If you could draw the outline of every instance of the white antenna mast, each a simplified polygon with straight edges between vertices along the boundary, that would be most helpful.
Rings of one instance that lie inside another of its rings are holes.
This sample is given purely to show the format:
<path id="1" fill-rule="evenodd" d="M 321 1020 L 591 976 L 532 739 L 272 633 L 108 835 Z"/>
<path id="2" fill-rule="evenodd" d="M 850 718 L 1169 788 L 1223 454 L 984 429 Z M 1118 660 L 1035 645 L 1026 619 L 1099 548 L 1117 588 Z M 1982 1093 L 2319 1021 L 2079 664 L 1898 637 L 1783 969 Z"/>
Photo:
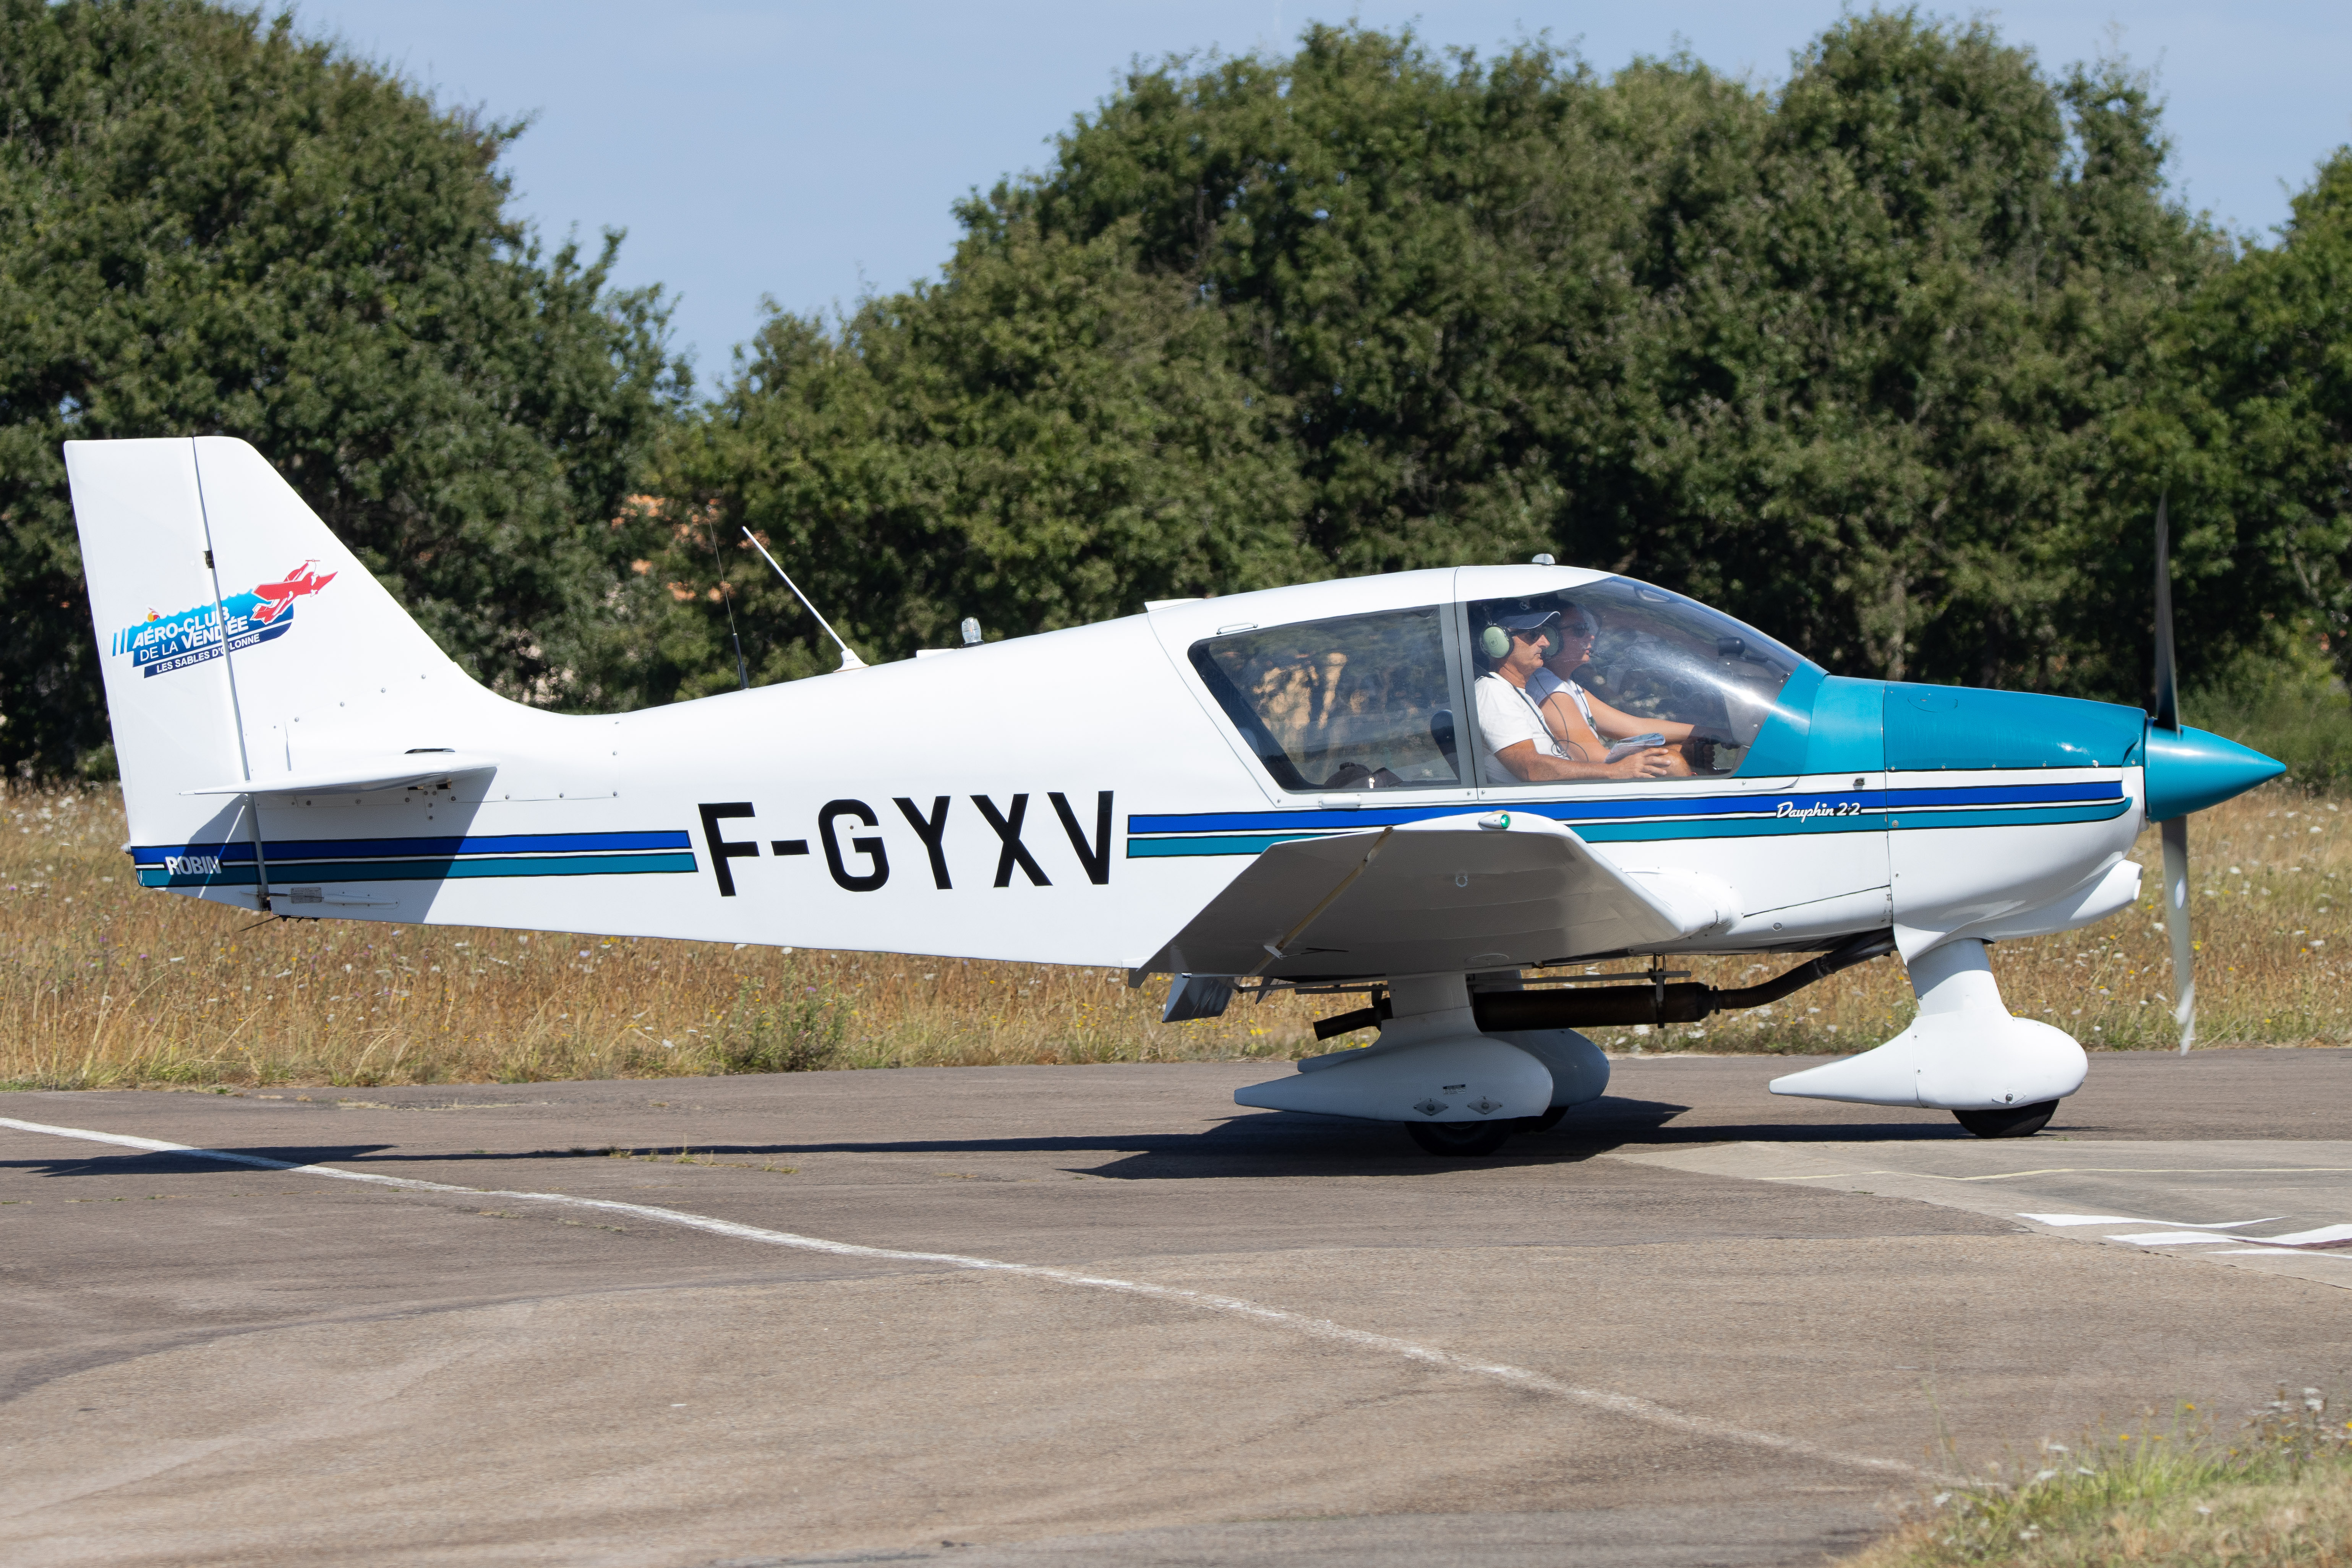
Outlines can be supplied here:
<path id="1" fill-rule="evenodd" d="M 741 531 L 827 634 L 841 648 L 842 658 L 839 668 L 843 671 L 867 668 L 827 622 L 747 526 Z"/>

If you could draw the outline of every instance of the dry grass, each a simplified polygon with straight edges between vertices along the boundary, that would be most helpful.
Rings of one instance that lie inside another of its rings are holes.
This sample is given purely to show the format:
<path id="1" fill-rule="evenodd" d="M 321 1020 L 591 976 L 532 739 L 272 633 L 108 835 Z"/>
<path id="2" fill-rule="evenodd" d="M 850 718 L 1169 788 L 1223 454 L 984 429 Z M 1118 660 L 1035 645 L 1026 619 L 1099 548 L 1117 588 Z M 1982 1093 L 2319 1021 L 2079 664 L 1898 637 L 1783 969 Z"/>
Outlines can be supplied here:
<path id="1" fill-rule="evenodd" d="M 1954 1568 L 1994 1563 L 2014 1568 L 2101 1568 L 2126 1563 L 2167 1568 L 2225 1564 L 2246 1568 L 2345 1568 L 2352 1563 L 2352 1428 L 2331 1416 L 2318 1390 L 2287 1391 L 2226 1436 L 2188 1405 L 2158 1431 L 2143 1420 L 2131 1431 L 2067 1445 L 2046 1442 L 2025 1461 L 1988 1467 L 1985 1476 L 1927 1499 L 1903 1527 L 1843 1563 L 1843 1568 Z"/>
<path id="2" fill-rule="evenodd" d="M 0 805 L 0 1084 L 22 1087 L 518 1080 L 860 1067 L 1293 1057 L 1317 1050 L 1309 1023 L 1353 1001 L 1282 996 L 1192 1025 L 1159 1024 L 1164 981 L 1130 992 L 1116 971 L 334 921 L 269 921 L 137 889 L 125 858 L 119 797 L 108 788 L 16 792 Z M 2340 1044 L 2352 1037 L 2335 906 L 2352 860 L 2335 804 L 2273 787 L 2197 819 L 2203 1034 L 2210 1044 Z M 2153 915 L 2153 877 L 2147 908 L 2070 936 L 2000 945 L 1995 963 L 2013 1010 L 2053 1018 L 2095 1048 L 2168 1045 L 2168 971 Z M 1898 964 L 1881 960 L 1771 1008 L 1650 1033 L 1595 1031 L 1612 1050 L 1839 1052 L 1875 1044 L 1907 1021 L 1910 996 Z M 1715 984 L 1748 983 L 1781 964 L 1712 959 L 1692 966 Z"/>
<path id="3" fill-rule="evenodd" d="M 1286 997 L 1191 1025 L 1158 1024 L 1165 981 L 1130 991 L 1118 971 L 364 922 L 278 921 L 137 888 L 127 860 L 119 794 L 111 787 L 15 793 L 0 816 L 0 1085 L 36 1087 L 289 1083 L 359 1085 L 672 1075 L 816 1068 L 1287 1057 L 1323 1009 Z"/>

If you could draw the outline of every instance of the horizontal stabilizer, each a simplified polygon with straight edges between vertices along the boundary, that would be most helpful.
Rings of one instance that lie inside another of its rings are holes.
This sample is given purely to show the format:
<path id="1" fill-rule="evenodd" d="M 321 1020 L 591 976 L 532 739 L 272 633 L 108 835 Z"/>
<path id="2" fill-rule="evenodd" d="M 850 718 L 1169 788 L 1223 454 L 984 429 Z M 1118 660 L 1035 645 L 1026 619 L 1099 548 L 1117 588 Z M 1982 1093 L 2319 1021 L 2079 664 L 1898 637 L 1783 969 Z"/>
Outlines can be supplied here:
<path id="1" fill-rule="evenodd" d="M 458 774 L 496 770 L 499 763 L 485 756 L 443 752 L 405 754 L 385 758 L 373 764 L 359 764 L 301 774 L 284 774 L 215 784 L 180 792 L 191 796 L 219 796 L 249 795 L 354 794 L 408 787 L 441 781 Z"/>
<path id="2" fill-rule="evenodd" d="M 1688 879 L 1650 880 L 1626 875 L 1566 826 L 1535 814 L 1495 812 L 1276 844 L 1265 851 L 1165 946 L 1150 967 L 1194 974 L 1381 975 L 1525 965 L 1674 942 L 1720 923 L 1730 910 Z"/>

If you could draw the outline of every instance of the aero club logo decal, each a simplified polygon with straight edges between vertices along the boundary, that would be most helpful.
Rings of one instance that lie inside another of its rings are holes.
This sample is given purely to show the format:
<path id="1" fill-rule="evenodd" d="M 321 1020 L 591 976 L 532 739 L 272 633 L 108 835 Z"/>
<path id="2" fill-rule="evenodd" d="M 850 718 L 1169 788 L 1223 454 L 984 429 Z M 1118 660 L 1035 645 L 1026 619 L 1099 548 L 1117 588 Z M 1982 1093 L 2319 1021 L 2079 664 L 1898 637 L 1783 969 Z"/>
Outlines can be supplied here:
<path id="1" fill-rule="evenodd" d="M 336 574 L 317 574 L 315 561 L 306 561 L 280 581 L 260 584 L 247 592 L 226 598 L 221 604 L 203 605 L 166 616 L 151 610 L 145 621 L 114 635 L 110 653 L 131 655 L 134 668 L 149 678 L 221 657 L 224 651 L 240 651 L 282 636 L 292 626 L 295 600 L 318 593 L 332 581 Z"/>

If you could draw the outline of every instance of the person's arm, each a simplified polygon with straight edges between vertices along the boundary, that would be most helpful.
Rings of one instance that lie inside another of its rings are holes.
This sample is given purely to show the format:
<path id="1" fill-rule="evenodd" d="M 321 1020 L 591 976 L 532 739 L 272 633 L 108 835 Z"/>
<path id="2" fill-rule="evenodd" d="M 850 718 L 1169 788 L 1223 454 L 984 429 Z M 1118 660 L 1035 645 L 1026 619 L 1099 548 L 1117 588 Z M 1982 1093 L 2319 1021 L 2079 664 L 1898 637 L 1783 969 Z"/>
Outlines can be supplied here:
<path id="1" fill-rule="evenodd" d="M 1674 772 L 1674 754 L 1663 748 L 1650 748 L 1611 763 L 1559 758 L 1538 752 L 1534 740 L 1521 740 L 1496 750 L 1496 758 L 1517 777 L 1527 782 L 1615 779 L 1625 780 L 1666 776 Z"/>
<path id="2" fill-rule="evenodd" d="M 1550 736 L 1546 722 L 1520 692 L 1495 675 L 1482 677 L 1474 692 L 1481 737 L 1497 762 L 1515 777 L 1528 782 L 1579 780 L 1631 779 L 1663 776 L 1674 771 L 1675 754 L 1657 748 L 1610 763 L 1549 755 Z"/>
<path id="3" fill-rule="evenodd" d="M 1607 745 L 1586 723 L 1563 686 L 1555 689 L 1542 703 L 1542 712 L 1546 722 L 1554 736 L 1577 757 L 1596 757 Z"/>
<path id="4" fill-rule="evenodd" d="M 1542 706 L 1545 723 L 1580 765 L 1578 772 L 1565 776 L 1626 779 L 1686 775 L 1692 769 L 1680 752 L 1663 746 L 1607 762 L 1609 742 L 1587 721 L 1576 704 L 1572 691 L 1565 682 L 1556 682 Z"/>

